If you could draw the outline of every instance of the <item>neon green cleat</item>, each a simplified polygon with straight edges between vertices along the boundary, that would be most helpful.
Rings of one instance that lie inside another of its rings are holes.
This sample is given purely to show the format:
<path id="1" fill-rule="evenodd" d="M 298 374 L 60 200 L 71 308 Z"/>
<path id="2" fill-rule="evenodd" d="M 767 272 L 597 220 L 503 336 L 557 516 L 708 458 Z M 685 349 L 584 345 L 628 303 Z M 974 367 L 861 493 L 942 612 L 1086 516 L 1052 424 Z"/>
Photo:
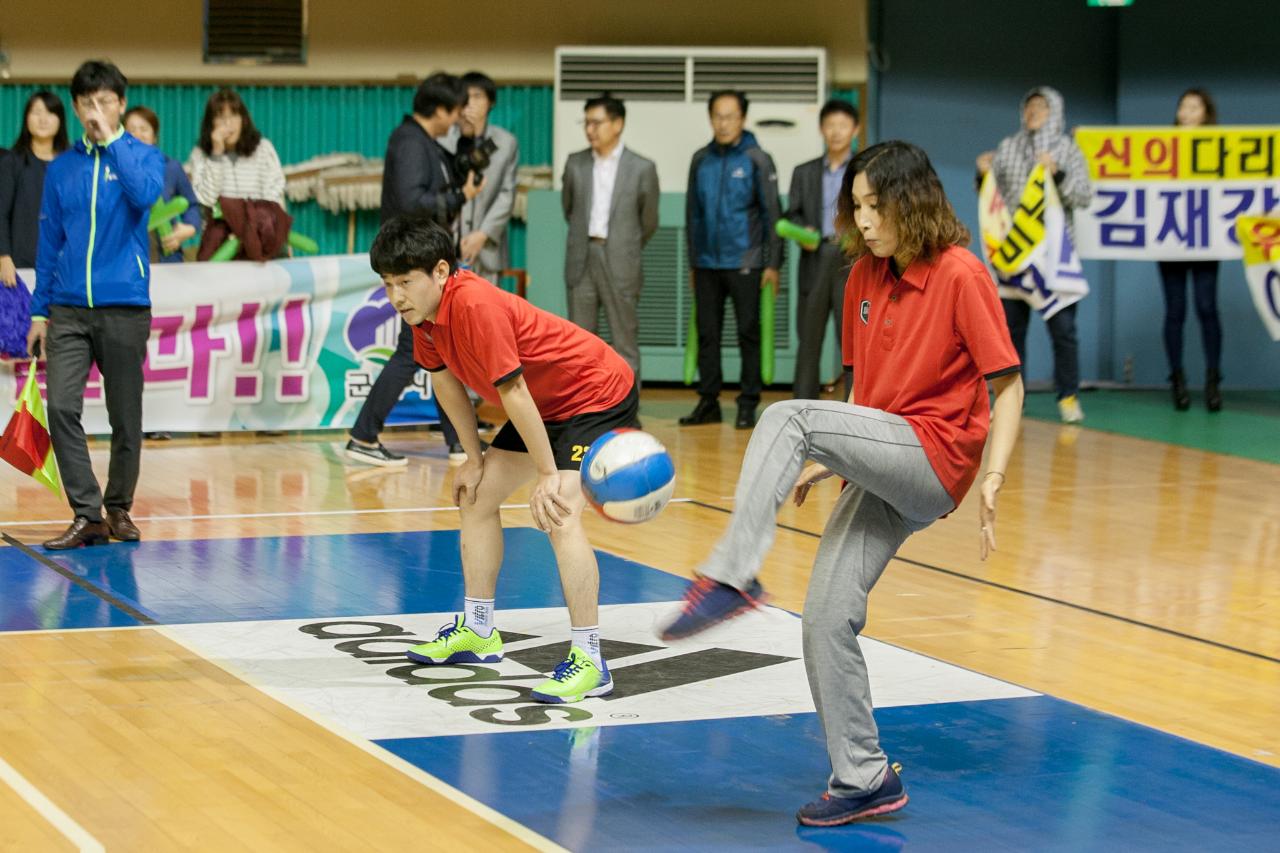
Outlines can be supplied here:
<path id="1" fill-rule="evenodd" d="M 613 682 L 607 666 L 597 668 L 590 656 L 575 646 L 570 649 L 569 657 L 556 667 L 550 678 L 533 689 L 530 697 L 537 701 L 547 703 L 574 703 L 587 698 L 607 695 L 613 691 Z"/>
<path id="2" fill-rule="evenodd" d="M 503 660 L 504 649 L 501 635 L 495 628 L 488 637 L 481 637 L 471 628 L 465 625 L 463 617 L 459 614 L 453 623 L 442 627 L 435 640 L 412 647 L 406 653 L 408 659 L 422 663 L 441 665 L 459 663 L 497 663 Z"/>

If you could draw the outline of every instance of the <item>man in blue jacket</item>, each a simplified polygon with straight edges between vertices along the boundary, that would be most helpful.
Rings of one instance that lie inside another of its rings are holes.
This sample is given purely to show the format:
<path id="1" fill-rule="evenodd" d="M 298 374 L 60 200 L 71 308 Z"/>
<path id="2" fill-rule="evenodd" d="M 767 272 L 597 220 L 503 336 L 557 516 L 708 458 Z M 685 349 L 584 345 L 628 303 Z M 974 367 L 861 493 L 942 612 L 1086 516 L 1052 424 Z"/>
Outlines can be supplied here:
<path id="1" fill-rule="evenodd" d="M 48 166 L 41 207 L 29 351 L 46 353 L 49 426 L 53 447 L 75 520 L 61 536 L 43 543 L 46 548 L 57 550 L 108 543 L 110 537 L 133 542 L 141 537 L 129 516 L 141 464 L 143 367 L 150 330 L 148 216 L 163 187 L 164 159 L 159 150 L 132 137 L 120 125 L 126 106 L 126 77 L 111 63 L 89 60 L 74 73 L 70 87 L 75 112 L 86 129 L 85 136 Z M 92 363 L 99 365 L 112 432 L 108 485 L 104 496 L 93 473 L 81 419 L 87 377 Z"/>
<path id="2" fill-rule="evenodd" d="M 691 414 L 679 420 L 682 426 L 721 422 L 718 395 L 722 386 L 721 335 L 726 297 L 733 300 L 741 359 L 741 379 L 736 428 L 753 428 L 762 387 L 761 368 L 760 289 L 771 286 L 776 294 L 782 247 L 773 227 L 780 214 L 776 170 L 771 157 L 759 147 L 753 134 L 744 130 L 748 101 L 743 92 L 730 90 L 712 93 L 708 104 L 714 140 L 692 156 L 686 199 L 686 229 L 693 276 L 698 338 L 699 402 Z"/>

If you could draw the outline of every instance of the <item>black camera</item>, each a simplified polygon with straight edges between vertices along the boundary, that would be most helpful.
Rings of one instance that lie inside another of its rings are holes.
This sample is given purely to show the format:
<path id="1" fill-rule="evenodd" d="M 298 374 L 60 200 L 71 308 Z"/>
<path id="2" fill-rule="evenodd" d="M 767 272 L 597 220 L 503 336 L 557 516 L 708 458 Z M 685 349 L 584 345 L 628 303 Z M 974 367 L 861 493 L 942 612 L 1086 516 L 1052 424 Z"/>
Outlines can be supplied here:
<path id="1" fill-rule="evenodd" d="M 467 145 L 469 138 L 464 136 L 460 138 L 458 149 L 453 162 L 455 175 L 459 186 L 465 184 L 468 174 L 474 171 L 476 185 L 480 183 L 484 172 L 491 164 L 492 156 L 497 149 L 497 143 L 489 138 L 482 138 Z"/>

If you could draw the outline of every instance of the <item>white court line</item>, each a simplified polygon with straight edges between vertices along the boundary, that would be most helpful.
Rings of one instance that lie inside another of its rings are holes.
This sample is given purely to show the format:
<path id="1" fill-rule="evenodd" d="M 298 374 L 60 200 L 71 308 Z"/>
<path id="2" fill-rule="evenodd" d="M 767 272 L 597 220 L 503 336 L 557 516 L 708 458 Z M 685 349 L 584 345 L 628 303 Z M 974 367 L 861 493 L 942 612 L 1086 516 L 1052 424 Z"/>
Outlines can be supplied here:
<path id="1" fill-rule="evenodd" d="M 43 794 L 4 759 L 0 757 L 0 780 L 6 783 L 26 802 L 81 851 L 93 851 L 100 853 L 106 849 L 103 845 Z"/>
<path id="2" fill-rule="evenodd" d="M 432 507 L 417 507 L 281 512 L 193 515 L 133 516 L 134 521 L 160 522 L 171 521 L 215 520 L 270 518 L 290 518 L 376 514 L 453 512 L 458 508 L 453 506 L 434 506 Z M 54 520 L 33 520 L 0 522 L 1 527 L 60 525 L 67 524 L 66 518 Z M 529 504 L 504 504 L 499 507 L 504 510 L 527 509 Z M 693 498 L 672 498 L 668 504 L 691 503 Z"/>
<path id="3" fill-rule="evenodd" d="M 223 660 L 215 660 L 205 657 L 200 651 L 184 642 L 180 633 L 167 630 L 167 626 L 153 626 L 160 633 L 204 660 L 222 669 L 252 688 L 264 694 L 307 719 L 395 769 L 537 850 L 565 853 L 569 851 L 524 825 L 490 807 L 378 745 L 347 730 L 334 722 L 311 712 L 303 706 L 284 699 L 273 691 L 265 690 L 253 682 L 249 676 Z"/>

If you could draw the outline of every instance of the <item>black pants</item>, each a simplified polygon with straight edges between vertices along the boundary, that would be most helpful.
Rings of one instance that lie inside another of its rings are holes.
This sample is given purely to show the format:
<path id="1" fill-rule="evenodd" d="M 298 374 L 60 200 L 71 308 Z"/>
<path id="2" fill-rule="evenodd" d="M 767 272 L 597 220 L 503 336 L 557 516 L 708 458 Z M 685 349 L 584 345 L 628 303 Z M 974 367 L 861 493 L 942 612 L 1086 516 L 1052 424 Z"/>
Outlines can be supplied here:
<path id="1" fill-rule="evenodd" d="M 1222 330 L 1217 308 L 1216 297 L 1219 261 L 1161 261 L 1158 265 L 1162 280 L 1166 306 L 1166 312 L 1163 330 L 1164 343 L 1171 372 L 1183 371 L 1183 330 L 1187 313 L 1187 276 L 1191 277 L 1195 308 L 1200 327 L 1207 371 L 1219 371 L 1221 362 Z"/>
<path id="2" fill-rule="evenodd" d="M 820 358 L 828 317 L 835 315 L 835 339 L 837 355 L 841 354 L 844 288 L 849 272 L 849 262 L 838 245 L 824 240 L 816 250 L 817 256 L 809 267 L 811 280 L 800 282 L 797 309 L 797 348 L 793 394 L 796 399 L 818 399 L 820 390 Z"/>
<path id="3" fill-rule="evenodd" d="M 1046 322 L 1051 338 L 1054 357 L 1054 383 L 1057 399 L 1075 395 L 1079 388 L 1079 371 L 1078 340 L 1076 330 L 1076 304 L 1060 310 Z M 1020 299 L 1003 299 L 1002 301 L 1011 338 L 1020 359 L 1024 377 L 1027 369 L 1026 338 L 1032 306 Z"/>
<path id="4" fill-rule="evenodd" d="M 413 356 L 413 326 L 401 321 L 397 347 L 376 380 L 359 412 L 350 434 L 357 440 L 368 443 L 377 443 L 388 416 L 399 400 L 406 387 L 411 383 L 418 368 Z M 441 427 L 447 445 L 458 443 L 457 433 L 441 406 L 437 403 Z"/>
<path id="5" fill-rule="evenodd" d="M 70 506 L 76 515 L 100 523 L 103 507 L 131 510 L 139 473 L 142 438 L 143 367 L 151 324 L 150 307 L 117 306 L 90 308 L 52 306 L 47 331 L 47 381 L 49 426 L 53 447 Z M 111 432 L 111 447 L 107 488 L 104 496 L 94 474 L 82 422 L 84 396 L 90 368 L 96 362 L 101 374 Z"/>
<path id="6" fill-rule="evenodd" d="M 760 286 L 761 270 L 695 269 L 695 301 L 697 314 L 699 394 L 705 397 L 717 397 L 723 385 L 721 357 L 721 342 L 726 298 L 732 298 L 736 318 L 741 359 L 741 390 L 737 400 L 738 405 L 758 405 L 762 388 L 761 367 Z"/>

